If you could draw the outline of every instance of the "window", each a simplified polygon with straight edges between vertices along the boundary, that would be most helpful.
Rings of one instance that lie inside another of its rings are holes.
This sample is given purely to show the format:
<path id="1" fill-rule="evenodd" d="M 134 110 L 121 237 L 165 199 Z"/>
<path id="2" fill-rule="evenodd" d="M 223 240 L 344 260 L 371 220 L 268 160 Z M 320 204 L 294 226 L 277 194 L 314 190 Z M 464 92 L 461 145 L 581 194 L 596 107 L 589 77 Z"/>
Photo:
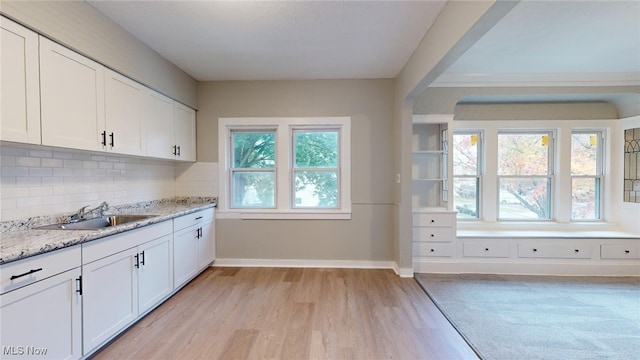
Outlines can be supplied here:
<path id="1" fill-rule="evenodd" d="M 601 219 L 601 200 L 603 177 L 603 164 L 602 157 L 603 131 L 573 131 L 571 140 L 571 219 L 575 221 L 596 220 Z"/>
<path id="2" fill-rule="evenodd" d="M 338 208 L 340 204 L 338 183 L 339 175 L 339 130 L 317 129 L 293 129 L 294 155 L 293 163 L 294 167 L 293 175 L 294 193 L 294 202 L 293 207 L 304 208 Z"/>
<path id="3" fill-rule="evenodd" d="M 498 182 L 498 220 L 524 220 L 551 219 L 551 200 L 553 177 L 553 133 L 549 131 L 505 132 L 498 132 L 498 172 L 497 176 Z"/>
<path id="4" fill-rule="evenodd" d="M 222 217 L 257 218 L 273 219 L 282 218 L 320 218 L 341 219 L 350 218 L 351 205 L 350 200 L 350 117 L 323 117 L 316 118 L 219 118 L 219 150 L 221 165 L 219 207 Z"/>
<path id="5" fill-rule="evenodd" d="M 275 158 L 276 148 L 275 143 L 276 135 L 275 130 L 231 130 L 231 157 L 231 208 L 275 208 L 275 200 L 276 160 Z"/>
<path id="6" fill-rule="evenodd" d="M 482 157 L 480 153 L 482 134 L 478 131 L 471 131 L 457 132 L 453 133 L 453 188 L 454 192 L 453 196 L 454 204 L 458 219 L 476 219 L 480 217 L 480 198 L 479 200 L 481 177 L 481 166 L 480 161 Z"/>

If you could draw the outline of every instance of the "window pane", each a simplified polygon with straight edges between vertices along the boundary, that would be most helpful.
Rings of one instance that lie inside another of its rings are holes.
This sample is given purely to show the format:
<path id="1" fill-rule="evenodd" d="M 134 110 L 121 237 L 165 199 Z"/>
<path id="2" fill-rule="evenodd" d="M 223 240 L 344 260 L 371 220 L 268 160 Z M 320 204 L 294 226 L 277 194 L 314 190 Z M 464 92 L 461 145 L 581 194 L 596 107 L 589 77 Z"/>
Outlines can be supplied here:
<path id="1" fill-rule="evenodd" d="M 232 132 L 233 146 L 233 168 L 275 168 L 275 132 Z"/>
<path id="2" fill-rule="evenodd" d="M 549 175 L 549 170 L 548 158 L 549 142 L 551 141 L 549 133 L 529 133 L 525 134 L 498 134 L 498 175 Z"/>
<path id="3" fill-rule="evenodd" d="M 595 220 L 600 218 L 599 214 L 600 182 L 599 178 L 572 178 L 572 219 L 577 220 Z"/>
<path id="4" fill-rule="evenodd" d="M 501 178 L 499 181 L 499 193 L 498 197 L 499 205 L 499 218 L 504 219 L 550 219 L 549 193 L 550 185 L 550 179 L 546 178 L 529 178 L 525 179 L 519 178 Z"/>
<path id="5" fill-rule="evenodd" d="M 266 208 L 275 206 L 275 173 L 272 171 L 234 171 L 232 175 L 232 201 L 233 207 L 239 208 L 244 207 Z"/>
<path id="6" fill-rule="evenodd" d="M 310 207 L 333 208 L 339 207 L 338 194 L 338 175 L 337 171 L 295 171 L 295 196 L 294 207 Z"/>
<path id="7" fill-rule="evenodd" d="M 453 188 L 454 190 L 454 207 L 458 212 L 457 217 L 460 219 L 478 218 L 478 178 L 454 178 Z"/>
<path id="8" fill-rule="evenodd" d="M 598 139 L 599 137 L 597 133 L 572 133 L 571 156 L 571 175 L 599 175 L 598 170 Z"/>
<path id="9" fill-rule="evenodd" d="M 478 158 L 478 144 L 479 134 L 453 134 L 453 145 L 454 149 L 453 156 L 453 171 L 454 175 L 476 175 L 479 173 Z"/>
<path id="10" fill-rule="evenodd" d="M 295 168 L 338 168 L 338 130 L 328 131 L 314 131 L 294 130 L 295 157 Z"/>

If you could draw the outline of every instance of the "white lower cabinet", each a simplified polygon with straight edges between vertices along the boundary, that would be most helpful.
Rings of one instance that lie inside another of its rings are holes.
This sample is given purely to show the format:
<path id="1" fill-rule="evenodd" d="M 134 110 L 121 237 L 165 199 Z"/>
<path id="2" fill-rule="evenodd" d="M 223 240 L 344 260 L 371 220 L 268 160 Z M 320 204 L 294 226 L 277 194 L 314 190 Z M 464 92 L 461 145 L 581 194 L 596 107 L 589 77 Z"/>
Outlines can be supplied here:
<path id="1" fill-rule="evenodd" d="M 137 247 L 107 257 L 83 266 L 83 331 L 84 353 L 86 354 L 110 338 L 138 316 L 138 280 L 137 273 L 134 268 L 133 258 L 137 253 Z"/>
<path id="2" fill-rule="evenodd" d="M 173 239 L 171 223 L 169 221 L 91 242 L 83 245 L 83 319 L 83 342 L 84 356 L 89 354 L 114 336 L 167 296 L 173 291 L 172 272 L 173 248 L 172 243 Z"/>
<path id="3" fill-rule="evenodd" d="M 80 263 L 80 248 L 76 246 L 61 251 L 60 257 L 54 252 L 26 259 L 0 266 L 3 279 L 3 290 L 12 289 L 0 295 L 0 317 L 1 321 L 0 344 L 2 359 L 24 359 L 28 358 L 49 359 L 78 359 L 82 357 L 82 333 L 80 279 L 81 274 Z M 62 266 L 66 266 L 66 271 L 57 271 Z M 60 264 L 60 260 L 67 263 Z"/>
<path id="4" fill-rule="evenodd" d="M 209 209 L 190 214 L 174 219 L 174 286 L 177 288 L 183 285 L 203 269 L 213 262 L 215 258 L 215 233 L 214 222 L 215 214 L 213 209 Z"/>

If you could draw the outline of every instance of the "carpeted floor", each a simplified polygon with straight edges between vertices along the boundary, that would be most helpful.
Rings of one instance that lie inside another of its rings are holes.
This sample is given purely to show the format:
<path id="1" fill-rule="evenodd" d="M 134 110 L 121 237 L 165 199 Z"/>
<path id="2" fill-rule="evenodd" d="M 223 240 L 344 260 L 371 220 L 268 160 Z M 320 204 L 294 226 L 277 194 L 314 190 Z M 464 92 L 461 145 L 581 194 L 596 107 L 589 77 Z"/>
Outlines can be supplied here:
<path id="1" fill-rule="evenodd" d="M 534 359 L 640 359 L 640 277 L 568 277 L 481 275 L 469 274 L 454 275 L 444 274 L 416 274 L 415 278 L 444 314 L 483 359 L 489 360 Z"/>

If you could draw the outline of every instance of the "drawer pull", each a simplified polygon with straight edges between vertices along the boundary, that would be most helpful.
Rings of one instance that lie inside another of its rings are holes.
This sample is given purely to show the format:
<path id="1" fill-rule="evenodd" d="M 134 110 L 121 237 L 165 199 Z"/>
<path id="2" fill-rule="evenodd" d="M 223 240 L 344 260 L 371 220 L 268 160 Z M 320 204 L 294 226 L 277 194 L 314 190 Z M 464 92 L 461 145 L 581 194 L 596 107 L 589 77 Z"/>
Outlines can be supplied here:
<path id="1" fill-rule="evenodd" d="M 578 254 L 576 253 L 579 253 L 579 249 L 576 249 L 575 248 L 574 253 Z"/>
<path id="2" fill-rule="evenodd" d="M 200 217 L 196 217 L 195 220 L 199 220 L 203 218 L 203 216 L 198 216 Z"/>
<path id="3" fill-rule="evenodd" d="M 533 250 L 532 248 L 533 252 L 537 252 L 538 251 L 537 248 L 533 248 Z"/>
<path id="4" fill-rule="evenodd" d="M 16 275 L 11 276 L 10 280 L 14 280 L 22 277 L 27 276 L 32 274 L 43 270 L 43 268 L 39 268 L 37 269 L 33 269 L 29 271 L 22 274 Z"/>
<path id="5" fill-rule="evenodd" d="M 432 218 L 430 222 L 432 223 L 435 223 L 435 220 L 433 219 Z"/>
<path id="6" fill-rule="evenodd" d="M 489 248 L 485 248 L 484 251 L 487 252 L 489 251 Z"/>
<path id="7" fill-rule="evenodd" d="M 629 254 L 630 252 L 630 250 L 624 250 L 625 254 Z"/>
<path id="8" fill-rule="evenodd" d="M 432 252 L 432 253 L 436 251 L 432 248 L 431 250 L 430 248 L 430 252 Z"/>
<path id="9" fill-rule="evenodd" d="M 430 238 L 431 236 L 432 238 L 436 236 L 434 234 L 430 234 Z"/>

